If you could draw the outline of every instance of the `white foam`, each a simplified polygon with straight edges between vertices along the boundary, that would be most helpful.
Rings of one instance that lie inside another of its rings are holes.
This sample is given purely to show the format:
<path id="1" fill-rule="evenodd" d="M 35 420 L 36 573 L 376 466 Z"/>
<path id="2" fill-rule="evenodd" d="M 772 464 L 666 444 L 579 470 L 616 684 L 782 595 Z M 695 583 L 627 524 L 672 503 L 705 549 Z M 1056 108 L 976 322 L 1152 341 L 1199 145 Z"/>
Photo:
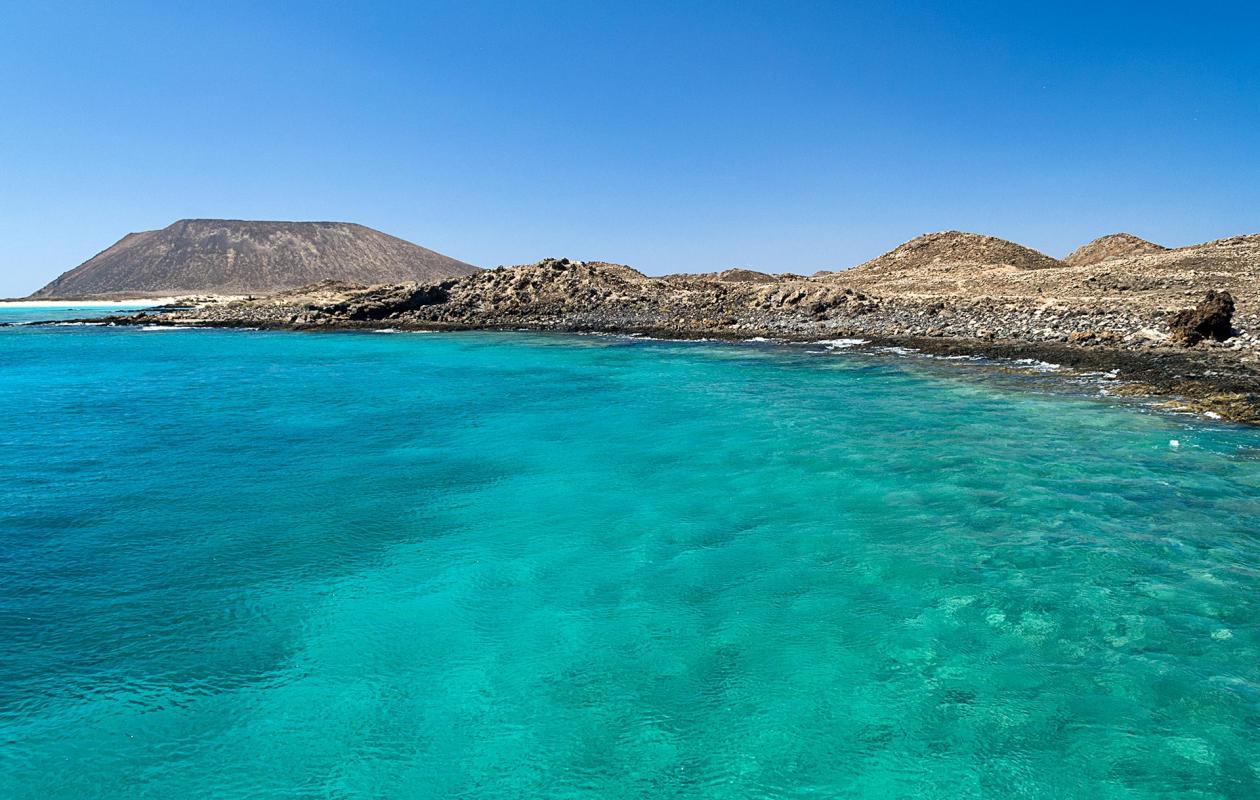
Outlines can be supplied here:
<path id="1" fill-rule="evenodd" d="M 863 345 L 868 344 L 868 340 L 853 338 L 837 338 L 839 339 L 820 340 L 809 343 L 812 344 L 821 345 L 831 349 L 846 349 Z"/>
<path id="2" fill-rule="evenodd" d="M 426 330 L 420 329 L 408 330 L 392 328 L 386 328 L 382 329 L 372 329 L 368 332 L 379 334 L 404 334 L 408 335 L 415 334 L 432 334 L 442 332 L 435 330 Z"/>
<path id="3" fill-rule="evenodd" d="M 1031 358 L 1015 359 L 1014 363 L 1038 372 L 1056 372 L 1061 370 L 1063 366 L 1056 364 Z"/>
<path id="4" fill-rule="evenodd" d="M 195 326 L 158 325 L 144 325 L 139 328 L 140 331 L 152 332 L 163 331 L 179 331 L 194 330 L 199 329 Z"/>

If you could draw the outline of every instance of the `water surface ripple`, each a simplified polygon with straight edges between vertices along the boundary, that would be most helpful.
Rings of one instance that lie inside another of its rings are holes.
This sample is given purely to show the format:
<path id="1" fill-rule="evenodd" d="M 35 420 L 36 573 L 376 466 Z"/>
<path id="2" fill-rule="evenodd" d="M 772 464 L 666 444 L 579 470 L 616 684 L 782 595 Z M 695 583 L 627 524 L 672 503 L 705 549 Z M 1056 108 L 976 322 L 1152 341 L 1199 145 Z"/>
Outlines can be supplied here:
<path id="1" fill-rule="evenodd" d="M 23 326 L 0 331 L 0 797 L 19 798 L 1032 797 L 1260 797 L 1260 433 L 1055 393 L 899 357 L 817 347 L 628 341 L 622 338 L 495 334 L 309 334 Z"/>

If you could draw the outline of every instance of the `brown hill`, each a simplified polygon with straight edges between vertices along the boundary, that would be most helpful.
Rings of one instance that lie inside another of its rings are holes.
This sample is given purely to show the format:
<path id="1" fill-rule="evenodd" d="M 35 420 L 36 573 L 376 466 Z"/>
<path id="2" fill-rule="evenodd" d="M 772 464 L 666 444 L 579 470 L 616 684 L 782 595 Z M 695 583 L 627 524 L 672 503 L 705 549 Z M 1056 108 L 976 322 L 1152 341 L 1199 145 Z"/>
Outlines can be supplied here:
<path id="1" fill-rule="evenodd" d="M 1214 240 L 1197 245 L 1179 248 L 1180 251 L 1191 251 L 1212 250 L 1216 251 L 1231 250 L 1238 252 L 1254 252 L 1256 248 L 1260 247 L 1260 233 L 1241 235 Z"/>
<path id="2" fill-rule="evenodd" d="M 473 266 L 362 225 L 333 222 L 286 222 L 196 219 L 179 221 L 161 230 L 131 233 L 97 255 L 64 274 L 31 296 L 36 298 L 135 297 L 192 294 L 266 294 L 330 280 L 366 285 L 417 281 L 428 282 L 478 272 Z"/>
<path id="3" fill-rule="evenodd" d="M 925 268 L 940 269 L 954 267 L 1012 267 L 1023 270 L 1044 269 L 1061 267 L 1062 263 L 1042 253 L 1009 241 L 986 235 L 955 231 L 948 231 L 921 235 L 878 257 L 837 275 L 842 276 L 864 273 L 887 273 L 891 272 L 910 273 Z"/>
<path id="4" fill-rule="evenodd" d="M 1093 267 L 1081 267 L 1074 270 L 1093 274 L 1093 285 L 1099 287 L 1115 284 L 1135 289 L 1144 287 L 1178 289 L 1183 293 L 1200 295 L 1208 289 L 1228 290 L 1245 306 L 1249 307 L 1260 294 L 1260 233 L 1226 238 L 1186 247 L 1143 252 L 1112 258 Z"/>
<path id="5" fill-rule="evenodd" d="M 1075 250 L 1062 260 L 1070 266 L 1087 266 L 1119 258 L 1166 251 L 1168 248 L 1145 240 L 1127 233 L 1116 233 L 1097 238 Z"/>
<path id="6" fill-rule="evenodd" d="M 739 283 L 771 283 L 778 282 L 781 278 L 763 272 L 742 268 L 731 268 L 712 275 L 713 279 L 726 282 Z"/>

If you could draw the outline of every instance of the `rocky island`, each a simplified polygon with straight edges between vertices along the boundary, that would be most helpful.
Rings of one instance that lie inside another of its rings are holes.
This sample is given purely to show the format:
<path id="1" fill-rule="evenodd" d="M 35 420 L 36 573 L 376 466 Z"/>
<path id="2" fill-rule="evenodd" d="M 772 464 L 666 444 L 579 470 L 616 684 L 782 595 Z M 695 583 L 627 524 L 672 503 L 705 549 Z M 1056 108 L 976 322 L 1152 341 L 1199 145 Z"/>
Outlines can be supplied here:
<path id="1" fill-rule="evenodd" d="M 672 337 L 822 339 L 846 337 L 919 349 L 927 353 L 1042 359 L 1071 369 L 1113 371 L 1123 382 L 1121 391 L 1167 396 L 1183 408 L 1249 422 L 1260 422 L 1260 335 L 1255 298 L 1260 297 L 1260 235 L 1240 236 L 1182 248 L 1166 248 L 1127 234 L 1110 235 L 1088 243 L 1061 260 L 1008 241 L 976 234 L 951 231 L 923 235 L 854 268 L 805 276 L 734 269 L 716 273 L 650 277 L 622 264 L 555 259 L 482 271 L 441 280 L 369 286 L 331 280 L 261 298 L 208 303 L 114 319 L 116 323 L 284 328 L 314 330 L 366 328 L 421 329 L 513 329 L 614 332 Z"/>

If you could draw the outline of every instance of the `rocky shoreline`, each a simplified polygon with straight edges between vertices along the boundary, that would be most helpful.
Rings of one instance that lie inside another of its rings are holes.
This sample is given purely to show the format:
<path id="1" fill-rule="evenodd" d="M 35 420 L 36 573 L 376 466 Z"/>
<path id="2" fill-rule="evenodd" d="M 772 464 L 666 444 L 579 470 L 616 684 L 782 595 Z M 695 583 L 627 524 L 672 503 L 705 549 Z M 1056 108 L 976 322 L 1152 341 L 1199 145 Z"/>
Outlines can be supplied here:
<path id="1" fill-rule="evenodd" d="M 773 275 L 746 270 L 650 277 L 620 264 L 552 259 L 425 284 L 364 287 L 329 281 L 267 297 L 187 304 L 109 320 L 117 324 L 184 325 L 304 330 L 517 330 L 619 333 L 675 338 L 822 340 L 852 338 L 934 354 L 1046 361 L 1072 370 L 1111 373 L 1119 380 L 1118 391 L 1161 397 L 1183 409 L 1260 425 L 1260 323 L 1250 299 L 1260 296 L 1260 236 L 1241 237 L 1178 250 L 1154 249 L 1133 237 L 1105 237 L 1073 254 L 1074 263 L 1058 261 L 1001 239 L 951 232 L 925 235 L 855 269 L 811 276 Z"/>
<path id="2" fill-rule="evenodd" d="M 929 356 L 986 358 L 1012 365 L 1037 361 L 1063 369 L 1057 374 L 1066 380 L 1085 375 L 1107 374 L 1114 379 L 1107 392 L 1113 395 L 1151 398 L 1161 408 L 1260 426 L 1260 374 L 1252 369 L 1240 369 L 1236 360 L 1217 352 L 1187 352 L 1164 348 L 1137 350 L 1106 346 L 1011 340 L 881 335 L 863 331 L 836 331 L 786 334 L 772 330 L 748 330 L 739 332 L 609 324 L 514 324 L 476 325 L 432 323 L 422 324 L 340 320 L 308 324 L 252 319 L 170 317 L 160 313 L 94 320 L 115 325 L 158 325 L 309 332 L 399 331 L 430 332 L 510 331 L 585 334 L 596 333 L 658 339 L 742 342 L 768 339 L 805 343 L 850 339 L 873 348 L 900 348 Z"/>

